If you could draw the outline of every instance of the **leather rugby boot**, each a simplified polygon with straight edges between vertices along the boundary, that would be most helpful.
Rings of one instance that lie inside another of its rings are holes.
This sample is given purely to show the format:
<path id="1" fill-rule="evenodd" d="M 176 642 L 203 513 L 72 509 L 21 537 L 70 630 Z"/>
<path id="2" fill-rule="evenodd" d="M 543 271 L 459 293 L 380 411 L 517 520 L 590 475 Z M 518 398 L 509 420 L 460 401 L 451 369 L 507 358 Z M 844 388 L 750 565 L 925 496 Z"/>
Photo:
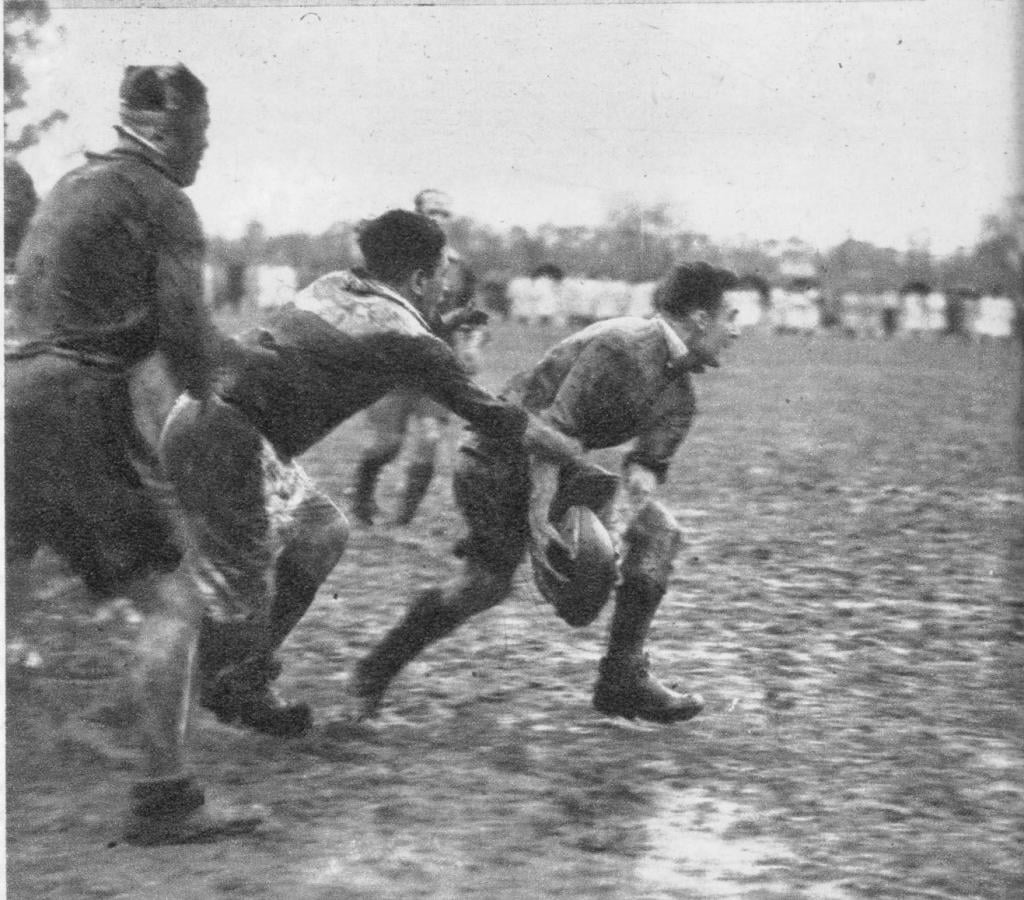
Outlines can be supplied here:
<path id="1" fill-rule="evenodd" d="M 230 666 L 214 677 L 206 680 L 201 691 L 201 704 L 215 714 L 219 720 L 227 724 L 237 723 L 267 735 L 284 738 L 297 737 L 309 731 L 313 723 L 312 710 L 306 702 L 288 703 L 280 699 L 269 684 L 280 674 L 281 665 L 273 657 L 249 658 L 236 666 Z"/>
<path id="2" fill-rule="evenodd" d="M 607 715 L 633 719 L 637 718 L 662 724 L 689 720 L 700 713 L 705 704 L 700 695 L 676 692 L 664 686 L 649 673 L 648 656 L 638 654 L 626 657 L 607 656 L 599 664 L 599 677 L 594 689 L 593 704 L 597 710 Z"/>
<path id="3" fill-rule="evenodd" d="M 153 846 L 173 844 L 205 843 L 254 833 L 267 819 L 266 811 L 261 807 L 253 805 L 242 807 L 211 807 L 206 804 L 204 792 L 190 776 L 173 779 L 154 779 L 139 782 L 132 786 L 130 812 L 123 834 L 125 842 L 138 846 Z"/>

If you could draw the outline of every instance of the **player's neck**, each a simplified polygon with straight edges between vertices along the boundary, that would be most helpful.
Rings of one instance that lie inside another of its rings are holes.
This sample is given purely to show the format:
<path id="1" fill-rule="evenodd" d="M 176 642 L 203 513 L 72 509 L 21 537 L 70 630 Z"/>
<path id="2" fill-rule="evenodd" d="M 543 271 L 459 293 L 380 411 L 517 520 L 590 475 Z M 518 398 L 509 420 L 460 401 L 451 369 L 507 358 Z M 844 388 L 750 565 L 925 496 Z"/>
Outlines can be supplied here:
<path id="1" fill-rule="evenodd" d="M 678 318 L 667 314 L 661 313 L 660 318 L 681 340 L 688 347 L 693 343 L 697 335 L 697 329 L 694 323 L 688 318 Z"/>

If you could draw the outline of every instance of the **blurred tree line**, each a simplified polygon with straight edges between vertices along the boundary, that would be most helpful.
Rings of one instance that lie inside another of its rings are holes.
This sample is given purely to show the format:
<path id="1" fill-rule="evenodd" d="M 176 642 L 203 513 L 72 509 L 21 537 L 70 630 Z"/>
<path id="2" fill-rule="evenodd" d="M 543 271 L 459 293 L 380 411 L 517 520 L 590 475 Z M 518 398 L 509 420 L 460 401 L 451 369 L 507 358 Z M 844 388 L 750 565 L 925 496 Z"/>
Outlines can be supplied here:
<path id="1" fill-rule="evenodd" d="M 553 263 L 567 273 L 591 278 L 641 282 L 658 280 L 673 264 L 701 259 L 774 284 L 783 283 L 796 262 L 812 268 L 825 290 L 884 291 L 917 279 L 942 290 L 966 286 L 978 291 L 1015 291 L 1017 283 L 1014 235 L 1009 216 L 996 213 L 986 218 L 975 246 L 937 257 L 921 242 L 904 252 L 852 239 L 822 251 L 799 239 L 717 243 L 705 234 L 677 225 L 665 204 L 646 207 L 629 201 L 611 209 L 603 223 L 596 226 L 542 226 L 532 231 L 517 226 L 501 232 L 464 216 L 453 221 L 451 240 L 479 277 L 500 280 L 531 273 L 542 264 Z M 261 224 L 253 221 L 240 239 L 211 238 L 209 250 L 211 262 L 225 266 L 286 265 L 295 268 L 301 287 L 325 273 L 358 263 L 358 222 L 340 222 L 318 235 L 299 233 L 268 235 Z"/>
<path id="2" fill-rule="evenodd" d="M 16 129 L 12 129 L 8 120 L 10 114 L 26 108 L 25 96 L 29 89 L 29 82 L 24 70 L 24 58 L 39 42 L 38 31 L 50 18 L 49 4 L 43 0 L 5 0 L 4 7 L 4 128 L 5 154 L 15 154 L 36 143 L 44 132 L 55 124 L 68 118 L 63 110 L 54 110 L 37 122 L 29 122 Z"/>
<path id="3" fill-rule="evenodd" d="M 453 222 L 452 240 L 478 277 L 498 281 L 530 273 L 543 264 L 553 264 L 572 275 L 637 283 L 658 280 L 673 263 L 702 259 L 772 284 L 783 282 L 800 267 L 814 272 L 825 290 L 834 293 L 844 290 L 883 291 L 916 279 L 942 289 L 966 287 L 979 291 L 1020 292 L 1019 224 L 1011 207 L 985 218 L 977 245 L 937 259 L 923 243 L 903 252 L 851 239 L 822 252 L 799 240 L 720 243 L 673 220 L 667 204 L 647 206 L 627 200 L 612 208 L 603 223 L 595 227 L 544 225 L 532 232 L 516 226 L 503 233 L 464 217 Z M 50 16 L 47 0 L 5 0 L 4 11 L 5 228 L 26 221 L 37 200 L 30 180 L 15 158 L 17 153 L 36 143 L 50 126 L 68 117 L 61 109 L 14 129 L 8 116 L 25 108 L 29 85 L 23 62 L 39 41 L 38 33 Z M 358 222 L 340 222 L 318 235 L 303 233 L 268 235 L 261 224 L 253 221 L 240 239 L 212 238 L 209 248 L 210 261 L 237 276 L 257 264 L 286 265 L 296 269 L 300 288 L 325 272 L 356 264 Z M 18 246 L 15 233 L 7 234 L 7 247 Z"/>

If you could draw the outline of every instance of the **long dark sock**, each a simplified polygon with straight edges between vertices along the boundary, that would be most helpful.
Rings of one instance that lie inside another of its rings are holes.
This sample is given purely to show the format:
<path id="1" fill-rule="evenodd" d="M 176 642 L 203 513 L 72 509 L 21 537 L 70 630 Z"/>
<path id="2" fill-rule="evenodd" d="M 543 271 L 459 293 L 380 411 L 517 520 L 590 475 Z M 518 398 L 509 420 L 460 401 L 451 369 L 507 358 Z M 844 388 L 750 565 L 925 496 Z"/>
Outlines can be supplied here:
<path id="1" fill-rule="evenodd" d="M 406 480 L 403 492 L 401 509 L 397 520 L 400 525 L 408 525 L 414 517 L 428 490 L 434 474 L 435 466 L 432 462 L 416 462 L 409 466 L 406 473 Z"/>
<path id="2" fill-rule="evenodd" d="M 646 577 L 630 577 L 617 589 L 608 645 L 608 655 L 619 658 L 639 655 L 642 651 L 653 619 L 664 595 L 664 589 Z"/>

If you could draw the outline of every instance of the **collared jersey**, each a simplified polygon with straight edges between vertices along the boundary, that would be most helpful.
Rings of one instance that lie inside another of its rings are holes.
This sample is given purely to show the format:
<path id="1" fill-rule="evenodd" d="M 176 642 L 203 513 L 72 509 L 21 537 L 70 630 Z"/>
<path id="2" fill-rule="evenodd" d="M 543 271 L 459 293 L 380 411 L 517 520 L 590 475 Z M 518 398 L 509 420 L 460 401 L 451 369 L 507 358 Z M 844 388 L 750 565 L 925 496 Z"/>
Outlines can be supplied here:
<path id="1" fill-rule="evenodd" d="M 103 355 L 126 368 L 161 349 L 182 388 L 202 391 L 208 383 L 217 337 L 203 303 L 202 268 L 205 241 L 194 207 L 179 186 L 145 156 L 119 149 L 105 155 L 88 154 L 86 163 L 65 175 L 42 201 L 17 257 L 17 278 L 11 326 L 17 338 L 79 352 Z"/>
<path id="2" fill-rule="evenodd" d="M 561 432 L 579 440 L 587 450 L 613 447 L 635 440 L 624 461 L 640 464 L 664 479 L 670 460 L 690 428 L 696 405 L 689 371 L 687 347 L 669 325 L 659 318 L 620 317 L 595 323 L 556 344 L 533 369 L 513 377 L 504 394 Z"/>
<path id="3" fill-rule="evenodd" d="M 506 440 L 519 440 L 526 427 L 526 414 L 519 408 L 499 400 L 474 384 L 447 344 L 433 335 L 416 309 L 392 289 L 353 271 L 326 274 L 297 295 L 295 302 L 270 314 L 261 325 L 236 339 L 237 351 L 218 378 L 217 394 L 238 406 L 283 457 L 290 458 L 303 453 L 344 421 L 398 387 L 415 387 L 463 418 L 482 434 Z"/>

